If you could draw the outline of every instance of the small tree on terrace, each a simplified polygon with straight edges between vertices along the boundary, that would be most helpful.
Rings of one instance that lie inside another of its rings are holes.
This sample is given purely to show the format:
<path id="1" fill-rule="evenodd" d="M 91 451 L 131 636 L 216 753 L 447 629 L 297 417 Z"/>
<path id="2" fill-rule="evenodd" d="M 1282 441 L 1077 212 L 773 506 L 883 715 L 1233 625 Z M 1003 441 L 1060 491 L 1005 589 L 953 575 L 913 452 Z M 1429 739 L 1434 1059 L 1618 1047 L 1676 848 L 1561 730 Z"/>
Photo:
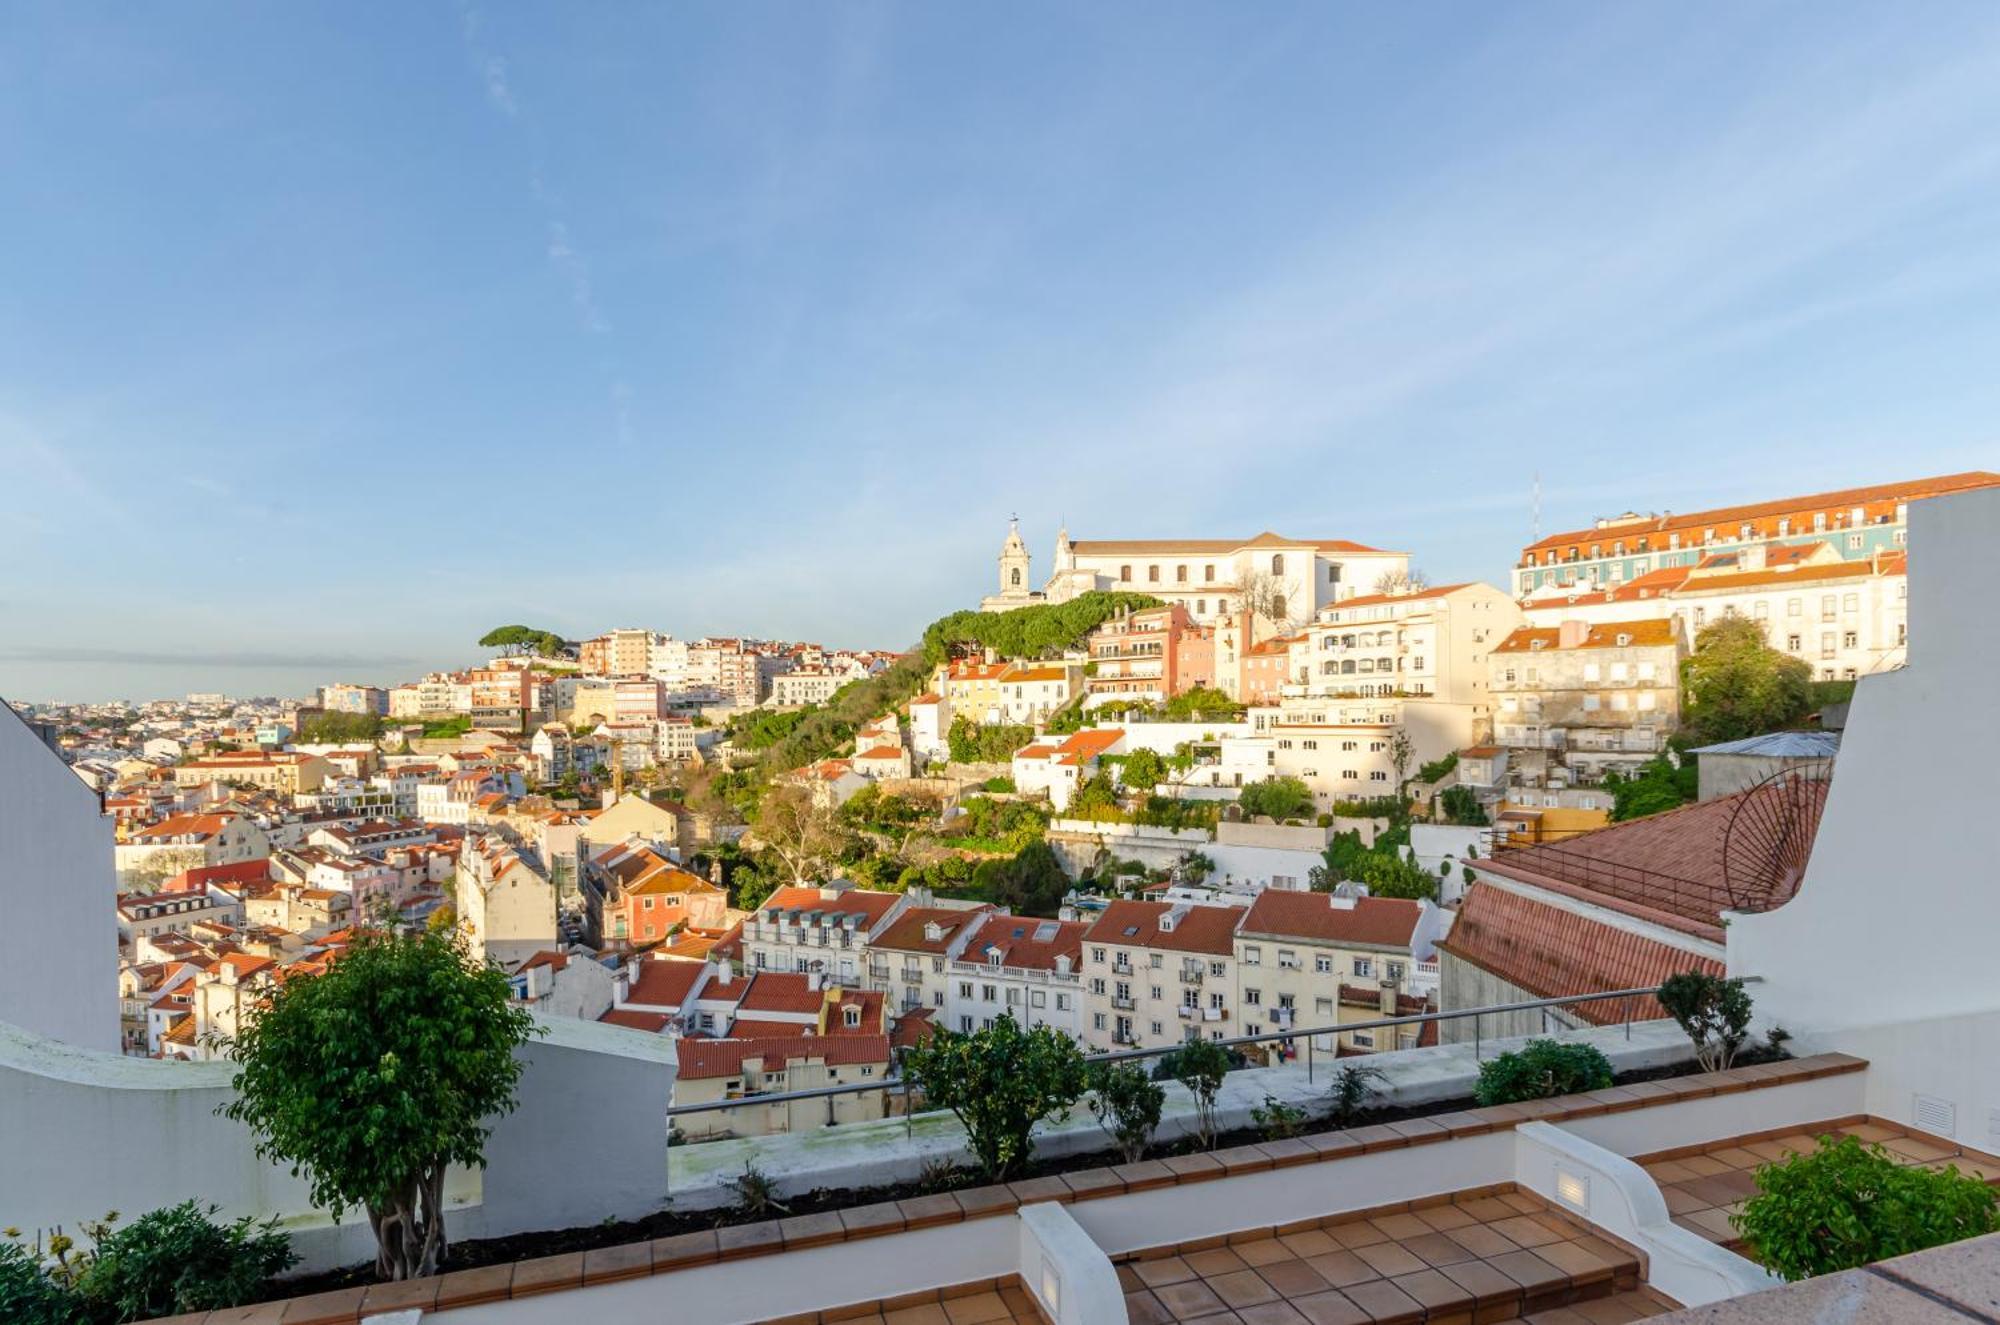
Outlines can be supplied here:
<path id="1" fill-rule="evenodd" d="M 967 1034 L 938 1029 L 926 1042 L 907 1051 L 905 1070 L 920 1086 L 928 1104 L 952 1110 L 964 1127 L 971 1147 L 989 1181 L 1005 1181 L 1027 1162 L 1033 1151 L 1032 1129 L 1039 1122 L 1065 1115 L 1089 1088 L 1089 1070 L 1075 1041 L 1043 1024 L 1024 1032 L 1011 1016 L 1003 1015 L 986 1028 Z"/>
<path id="2" fill-rule="evenodd" d="M 1699 970 L 1690 970 L 1673 975 L 1660 986 L 1658 1000 L 1693 1042 L 1698 1062 L 1707 1071 L 1727 1070 L 1746 1040 L 1752 1013 L 1752 1000 L 1740 981 Z"/>
<path id="3" fill-rule="evenodd" d="M 448 1165 L 483 1165 L 490 1120 L 513 1110 L 520 1065 L 513 1052 L 536 1031 L 531 1014 L 509 1005 L 509 982 L 501 970 L 472 966 L 461 945 L 442 932 L 405 936 L 365 933 L 323 973 L 286 980 L 225 1048 L 236 1065 L 235 1098 L 220 1111 L 253 1129 L 258 1153 L 308 1179 L 311 1199 L 338 1218 L 349 1206 L 365 1209 L 378 1242 L 377 1274 L 390 1280 L 435 1274 L 446 1250 L 442 1186 Z"/>
<path id="4" fill-rule="evenodd" d="M 1399 726 L 1389 740 L 1389 755 L 1395 774 L 1395 784 L 1398 796 L 1403 795 L 1407 780 L 1408 770 L 1414 758 L 1414 745 L 1406 730 Z"/>

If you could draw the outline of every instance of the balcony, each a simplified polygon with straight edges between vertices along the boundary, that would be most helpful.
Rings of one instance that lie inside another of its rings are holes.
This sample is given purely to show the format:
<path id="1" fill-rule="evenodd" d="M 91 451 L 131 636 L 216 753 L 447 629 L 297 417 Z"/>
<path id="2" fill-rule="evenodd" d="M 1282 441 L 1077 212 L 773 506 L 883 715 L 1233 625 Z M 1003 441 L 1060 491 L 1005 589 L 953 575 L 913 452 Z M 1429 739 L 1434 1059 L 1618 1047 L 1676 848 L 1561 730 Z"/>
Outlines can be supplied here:
<path id="1" fill-rule="evenodd" d="M 1179 972 L 1179 980 L 1182 984 L 1199 986 L 1205 981 L 1205 971 L 1198 969 L 1184 969 Z"/>
<path id="2" fill-rule="evenodd" d="M 1130 997 L 1113 996 L 1111 1000 L 1112 1007 L 1122 1011 L 1130 1011 L 1135 1009 L 1135 1001 Z"/>

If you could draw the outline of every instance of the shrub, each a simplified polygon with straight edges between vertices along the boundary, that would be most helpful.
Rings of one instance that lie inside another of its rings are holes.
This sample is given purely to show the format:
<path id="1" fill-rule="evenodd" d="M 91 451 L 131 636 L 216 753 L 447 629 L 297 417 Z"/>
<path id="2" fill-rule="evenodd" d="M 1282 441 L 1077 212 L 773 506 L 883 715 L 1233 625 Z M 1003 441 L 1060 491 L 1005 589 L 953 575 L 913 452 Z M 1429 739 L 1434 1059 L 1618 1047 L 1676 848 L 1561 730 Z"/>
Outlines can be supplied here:
<path id="1" fill-rule="evenodd" d="M 1995 1192 L 1979 1179 L 1949 1167 L 1941 1170 L 1901 1166 L 1879 1146 L 1865 1148 L 1855 1137 L 1845 1137 L 1836 1142 L 1822 1137 L 1822 1148 L 1811 1154 L 1796 1154 L 1756 1171 L 1758 1191 L 1730 1221 L 1760 1260 L 1779 1276 L 1792 1281 L 1853 1268 L 2000 1229 Z"/>
<path id="2" fill-rule="evenodd" d="M 1285 776 L 1274 776 L 1264 781 L 1247 784 L 1239 794 L 1238 802 L 1245 814 L 1252 816 L 1261 815 L 1280 820 L 1314 814 L 1315 807 L 1311 791 L 1300 778 Z"/>
<path id="3" fill-rule="evenodd" d="M 965 1128 L 971 1147 L 989 1181 L 1004 1181 L 1032 1156 L 1032 1129 L 1037 1123 L 1066 1114 L 1087 1091 L 1089 1072 L 1075 1041 L 1045 1025 L 1024 1032 L 1011 1016 L 1003 1016 L 972 1034 L 939 1029 L 925 1043 L 907 1051 L 906 1069 L 931 1104 L 951 1110 Z"/>
<path id="4" fill-rule="evenodd" d="M 1135 1163 L 1141 1159 L 1160 1121 L 1165 1097 L 1165 1090 L 1148 1078 L 1143 1070 L 1130 1064 L 1112 1064 L 1097 1066 L 1093 1071 L 1090 1107 L 1100 1125 L 1117 1145 L 1126 1162 Z"/>
<path id="5" fill-rule="evenodd" d="M 1544 1098 L 1604 1088 L 1612 1085 L 1613 1073 L 1609 1062 L 1599 1049 L 1586 1044 L 1564 1043 L 1549 1039 L 1535 1039 L 1520 1051 L 1506 1052 L 1481 1064 L 1475 1094 L 1479 1104 L 1487 1106 Z"/>
<path id="6" fill-rule="evenodd" d="M 1268 1141 L 1296 1136 L 1303 1130 L 1306 1122 L 1306 1111 L 1267 1094 L 1261 1106 L 1252 1108 L 1251 1119 Z"/>
<path id="7" fill-rule="evenodd" d="M 260 1299 L 270 1279 L 298 1262 L 286 1236 L 278 1231 L 275 1217 L 259 1223 L 247 1217 L 222 1225 L 210 1218 L 218 1208 L 189 1201 L 144 1215 L 122 1229 L 104 1229 L 75 1288 L 93 1318 L 129 1321 L 243 1305 Z"/>
<path id="8" fill-rule="evenodd" d="M 1346 1128 L 1354 1125 L 1371 1105 L 1376 1095 L 1376 1083 L 1385 1079 L 1383 1073 L 1374 1067 L 1351 1063 L 1340 1068 L 1336 1075 L 1332 1092 L 1331 1120 L 1337 1128 Z"/>
<path id="9" fill-rule="evenodd" d="M 771 1218 L 775 1214 L 789 1214 L 789 1207 L 778 1200 L 777 1182 L 753 1164 L 746 1163 L 743 1172 L 729 1181 L 728 1185 L 736 1194 L 736 1209 L 748 1219 L 759 1220 Z"/>
<path id="10" fill-rule="evenodd" d="M 1163 1057 L 1157 1072 L 1164 1072 L 1188 1088 L 1195 1101 L 1197 1133 L 1206 1147 L 1213 1148 L 1217 1135 L 1215 1103 L 1225 1075 L 1232 1066 L 1229 1053 L 1211 1041 L 1196 1039 Z"/>
<path id="11" fill-rule="evenodd" d="M 48 1274 L 39 1255 L 16 1242 L 0 1240 L 0 1320 L 26 1325 L 69 1325 L 78 1319 L 75 1305 Z"/>
<path id="12" fill-rule="evenodd" d="M 1741 982 L 1698 970 L 1691 970 L 1672 976 L 1659 987 L 1658 1000 L 1693 1042 L 1698 1062 L 1707 1071 L 1727 1070 L 1745 1041 L 1752 1013 L 1752 1002 Z"/>

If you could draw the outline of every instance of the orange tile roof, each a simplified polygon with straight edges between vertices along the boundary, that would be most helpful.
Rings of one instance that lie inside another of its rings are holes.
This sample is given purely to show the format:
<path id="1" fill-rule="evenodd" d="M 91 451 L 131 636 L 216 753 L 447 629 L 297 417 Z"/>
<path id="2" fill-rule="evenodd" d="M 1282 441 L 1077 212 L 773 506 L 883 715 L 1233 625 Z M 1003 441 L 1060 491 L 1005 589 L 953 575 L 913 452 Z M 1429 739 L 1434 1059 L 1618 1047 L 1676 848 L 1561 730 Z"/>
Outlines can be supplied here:
<path id="1" fill-rule="evenodd" d="M 772 1012 L 802 1014 L 816 1014 L 825 1001 L 825 989 L 812 989 L 807 973 L 757 972 L 751 982 L 749 991 L 740 1001 L 739 1008 L 742 1013 Z"/>
<path id="2" fill-rule="evenodd" d="M 1056 922 L 1027 917 L 996 916 L 983 925 L 966 951 L 966 957 L 984 962 L 995 951 L 1000 952 L 1002 968 L 1054 971 L 1057 957 L 1068 956 L 1072 971 L 1081 968 L 1081 944 L 1092 922 L 1080 921 Z"/>
<path id="3" fill-rule="evenodd" d="M 1332 611 L 1358 607 L 1440 598 L 1467 588 L 1474 587 L 1477 582 L 1461 582 L 1445 585 L 1432 586 L 1412 592 L 1397 594 L 1370 594 L 1341 599 L 1329 605 L 1326 610 Z"/>
<path id="4" fill-rule="evenodd" d="M 1383 550 L 1348 540 L 1334 539 L 1290 539 L 1265 530 L 1251 539 L 1116 540 L 1073 540 L 1070 545 L 1076 555 L 1212 555 L 1227 554 L 1254 547 L 1309 547 L 1328 552 L 1378 553 Z"/>
<path id="5" fill-rule="evenodd" d="M 786 886 L 773 891 L 760 909 L 760 913 L 768 913 L 778 910 L 798 910 L 861 914 L 871 926 L 878 921 L 901 900 L 902 894 L 855 888 L 839 890 L 832 898 L 822 898 L 820 888 L 805 886 Z"/>
<path id="6" fill-rule="evenodd" d="M 655 1034 L 661 1033 L 671 1019 L 668 1014 L 615 1008 L 605 1012 L 598 1018 L 600 1022 Z"/>
<path id="7" fill-rule="evenodd" d="M 1728 526 L 1732 535 L 1744 522 L 1822 511 L 1834 512 L 1869 506 L 1886 507 L 1942 494 L 2000 485 L 2000 475 L 1983 470 L 1834 491 L 1772 501 L 1636 519 L 1600 528 L 1591 527 L 1553 534 L 1527 546 L 1524 553 L 1566 544 L 1610 541 L 1645 535 Z"/>
<path id="8" fill-rule="evenodd" d="M 816 1029 L 813 1023 L 742 1017 L 738 1017 L 730 1023 L 728 1039 L 761 1039 L 806 1037 L 814 1034 Z"/>
<path id="9" fill-rule="evenodd" d="M 680 1008 L 706 967 L 701 963 L 682 961 L 651 959 L 639 963 L 631 981 L 625 1002 L 652 1007 Z"/>
<path id="10" fill-rule="evenodd" d="M 1161 931 L 1158 922 L 1176 907 L 1164 902 L 1116 900 L 1090 925 L 1083 937 L 1084 944 L 1112 944 L 1227 956 L 1232 954 L 1235 927 L 1243 912 L 1234 906 L 1187 906 L 1171 931 Z"/>
<path id="11" fill-rule="evenodd" d="M 1471 888 L 1447 937 L 1438 944 L 1440 951 L 1491 973 L 1537 997 L 1552 998 L 1656 985 L 1675 973 L 1692 969 L 1725 975 L 1724 964 L 1711 957 L 1501 887 L 1480 883 Z M 1572 1005 L 1570 1010 L 1595 1025 L 1665 1016 L 1656 998 L 1643 998 Z"/>
<path id="12" fill-rule="evenodd" d="M 1572 648 L 1652 647 L 1670 647 L 1678 641 L 1678 631 L 1672 619 L 1662 618 L 1591 624 L 1582 642 Z M 1542 651 L 1560 651 L 1560 627 L 1525 627 L 1515 631 L 1494 647 L 1494 653 L 1529 652 L 1538 648 Z M 1621 634 L 1629 637 L 1621 646 L 1619 638 Z"/>
<path id="13" fill-rule="evenodd" d="M 904 913 L 882 934 L 871 942 L 870 948 L 941 954 L 968 926 L 991 908 L 959 909 L 935 908 L 912 908 Z M 925 938 L 926 927 L 934 922 L 941 928 L 941 936 L 935 940 Z"/>
<path id="14" fill-rule="evenodd" d="M 1278 938 L 1297 938 L 1337 944 L 1352 944 L 1407 950 L 1422 912 L 1417 901 L 1369 896 L 1357 898 L 1352 909 L 1337 908 L 1330 894 L 1267 889 L 1257 895 L 1237 930 L 1244 937 L 1254 934 Z"/>
<path id="15" fill-rule="evenodd" d="M 905 752 L 901 746 L 882 745 L 854 757 L 858 760 L 888 760 L 901 761 L 905 756 Z"/>
<path id="16" fill-rule="evenodd" d="M 878 1035 L 768 1039 L 681 1040 L 678 1045 L 679 1079 L 702 1080 L 734 1076 L 741 1072 L 746 1059 L 763 1059 L 765 1071 L 781 1070 L 795 1063 L 817 1060 L 832 1066 L 886 1064 L 891 1060 L 888 1036 Z"/>

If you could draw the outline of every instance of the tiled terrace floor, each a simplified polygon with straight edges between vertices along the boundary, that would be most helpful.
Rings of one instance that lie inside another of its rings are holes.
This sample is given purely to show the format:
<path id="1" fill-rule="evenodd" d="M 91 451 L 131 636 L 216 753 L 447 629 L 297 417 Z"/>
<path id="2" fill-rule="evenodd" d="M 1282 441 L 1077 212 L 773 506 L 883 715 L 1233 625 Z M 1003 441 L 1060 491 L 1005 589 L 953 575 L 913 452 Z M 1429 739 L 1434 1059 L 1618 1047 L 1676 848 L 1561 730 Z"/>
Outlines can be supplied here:
<path id="1" fill-rule="evenodd" d="M 1227 1245 L 1168 1247 L 1139 1252 L 1117 1267 L 1133 1325 L 1186 1321 L 1215 1325 L 1463 1325 L 1524 1318 L 1549 1325 L 1611 1325 L 1671 1311 L 1673 1304 L 1639 1285 L 1639 1259 L 1528 1194 L 1509 1190 L 1498 1194 L 1470 1194 L 1389 1214 L 1335 1217 L 1303 1230 L 1232 1239 Z"/>
<path id="2" fill-rule="evenodd" d="M 779 1319 L 769 1325 L 807 1325 L 818 1322 L 845 1325 L 1049 1325 L 1030 1295 L 1015 1283 L 968 1285 L 925 1296 L 925 1301 L 892 1300 Z"/>
<path id="3" fill-rule="evenodd" d="M 1916 1136 L 1898 1127 L 1871 1121 L 1810 1127 L 1777 1138 L 1720 1143 L 1696 1153 L 1642 1157 L 1638 1162 L 1658 1182 L 1674 1222 L 1738 1253 L 1744 1248 L 1728 1220 L 1755 1191 L 1755 1169 L 1793 1153 L 1806 1153 L 1818 1148 L 1818 1137 L 1852 1135 L 1868 1143 L 1878 1143 L 1908 1164 L 1955 1165 L 1961 1171 L 2000 1183 L 2000 1160 L 1932 1138 Z"/>

